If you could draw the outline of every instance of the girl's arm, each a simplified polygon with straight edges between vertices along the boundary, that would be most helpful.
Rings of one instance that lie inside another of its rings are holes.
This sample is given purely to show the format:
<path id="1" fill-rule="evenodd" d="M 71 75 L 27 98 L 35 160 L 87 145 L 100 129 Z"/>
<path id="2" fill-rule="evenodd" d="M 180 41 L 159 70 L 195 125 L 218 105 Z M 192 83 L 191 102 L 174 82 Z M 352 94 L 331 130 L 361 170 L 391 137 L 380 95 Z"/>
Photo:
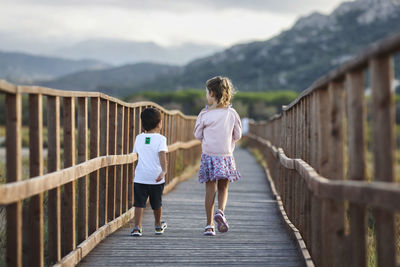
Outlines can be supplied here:
<path id="1" fill-rule="evenodd" d="M 235 111 L 235 121 L 233 131 L 233 136 L 232 138 L 234 142 L 238 141 L 242 136 L 242 126 L 241 121 L 239 116 Z"/>
<path id="2" fill-rule="evenodd" d="M 202 113 L 201 111 L 197 118 L 194 130 L 194 137 L 199 140 L 202 141 L 203 137 L 204 121 L 203 123 L 202 117 Z"/>
<path id="3" fill-rule="evenodd" d="M 163 178 L 164 179 L 167 172 L 167 160 L 166 153 L 168 153 L 164 151 L 160 151 L 158 154 L 160 163 L 161 165 L 162 171 L 158 177 L 157 176 L 156 182 L 160 182 Z"/>

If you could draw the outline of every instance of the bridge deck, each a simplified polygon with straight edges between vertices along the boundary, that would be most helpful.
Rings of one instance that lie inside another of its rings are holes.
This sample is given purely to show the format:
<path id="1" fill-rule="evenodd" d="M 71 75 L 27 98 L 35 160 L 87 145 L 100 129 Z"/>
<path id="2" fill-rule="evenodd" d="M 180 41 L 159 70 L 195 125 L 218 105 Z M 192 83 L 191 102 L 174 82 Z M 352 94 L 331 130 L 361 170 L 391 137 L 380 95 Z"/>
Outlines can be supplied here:
<path id="1" fill-rule="evenodd" d="M 160 266 L 229 265 L 296 266 L 304 266 L 303 262 L 294 242 L 290 237 L 279 214 L 276 201 L 274 201 L 263 170 L 246 150 L 237 149 L 235 153 L 238 168 L 242 175 L 242 180 L 230 184 L 228 204 L 225 212 L 231 227 L 229 232 L 223 234 L 219 233 L 213 237 L 207 237 L 202 235 L 205 224 L 204 199 L 204 185 L 198 184 L 196 177 L 178 185 L 175 189 L 163 197 L 164 211 L 164 218 L 168 224 L 168 228 L 162 236 L 154 236 L 154 220 L 151 209 L 147 208 L 144 215 L 143 230 L 143 236 L 139 238 L 130 237 L 131 223 L 120 229 L 101 243 L 86 257 L 81 261 L 80 266 L 126 266 L 135 265 Z"/>

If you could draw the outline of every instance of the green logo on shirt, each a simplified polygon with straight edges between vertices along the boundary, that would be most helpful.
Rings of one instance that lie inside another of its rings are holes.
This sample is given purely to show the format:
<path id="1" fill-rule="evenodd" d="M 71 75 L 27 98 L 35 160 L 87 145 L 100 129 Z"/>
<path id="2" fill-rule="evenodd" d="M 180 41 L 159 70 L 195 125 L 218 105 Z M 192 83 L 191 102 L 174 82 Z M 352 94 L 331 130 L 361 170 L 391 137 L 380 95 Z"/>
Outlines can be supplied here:
<path id="1" fill-rule="evenodd" d="M 151 137 L 150 139 L 150 137 L 146 137 L 145 140 L 145 144 L 150 144 Z"/>

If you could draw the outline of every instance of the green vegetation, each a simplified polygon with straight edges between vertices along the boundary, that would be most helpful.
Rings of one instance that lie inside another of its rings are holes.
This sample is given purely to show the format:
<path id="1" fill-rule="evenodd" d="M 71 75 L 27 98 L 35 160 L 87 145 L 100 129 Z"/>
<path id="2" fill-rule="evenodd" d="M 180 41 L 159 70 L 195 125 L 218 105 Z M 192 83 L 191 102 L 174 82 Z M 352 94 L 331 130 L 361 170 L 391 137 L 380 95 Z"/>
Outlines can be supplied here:
<path id="1" fill-rule="evenodd" d="M 282 105 L 286 105 L 293 101 L 298 95 L 298 93 L 291 91 L 269 91 L 267 92 L 239 92 L 235 94 L 232 100 L 232 104 L 235 108 L 241 117 L 249 117 L 258 120 L 264 120 L 281 111 Z M 147 92 L 137 93 L 127 98 L 126 100 L 131 102 L 144 101 L 152 101 L 157 103 L 168 109 L 180 109 L 184 114 L 193 115 L 197 115 L 206 104 L 205 89 L 201 90 L 197 89 L 187 89 L 187 90 L 164 92 Z"/>

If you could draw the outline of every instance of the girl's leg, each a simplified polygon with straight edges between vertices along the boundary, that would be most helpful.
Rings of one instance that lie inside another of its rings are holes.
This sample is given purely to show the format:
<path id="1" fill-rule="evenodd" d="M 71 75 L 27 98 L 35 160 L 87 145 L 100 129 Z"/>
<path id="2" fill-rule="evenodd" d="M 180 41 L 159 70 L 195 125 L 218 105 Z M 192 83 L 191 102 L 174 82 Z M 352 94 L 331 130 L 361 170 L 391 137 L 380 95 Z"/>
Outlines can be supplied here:
<path id="1" fill-rule="evenodd" d="M 229 180 L 225 179 L 221 179 L 219 180 L 218 181 L 218 208 L 223 212 L 225 211 L 225 207 L 227 202 L 228 194 L 228 192 Z"/>
<path id="2" fill-rule="evenodd" d="M 206 186 L 205 203 L 205 207 L 207 219 L 207 225 L 213 225 L 213 219 L 212 221 L 214 209 L 214 204 L 216 192 L 216 181 L 208 181 L 210 182 L 206 182 Z"/>
<path id="3" fill-rule="evenodd" d="M 135 227 L 137 227 L 141 229 L 142 227 L 142 217 L 144 208 L 135 207 Z"/>

